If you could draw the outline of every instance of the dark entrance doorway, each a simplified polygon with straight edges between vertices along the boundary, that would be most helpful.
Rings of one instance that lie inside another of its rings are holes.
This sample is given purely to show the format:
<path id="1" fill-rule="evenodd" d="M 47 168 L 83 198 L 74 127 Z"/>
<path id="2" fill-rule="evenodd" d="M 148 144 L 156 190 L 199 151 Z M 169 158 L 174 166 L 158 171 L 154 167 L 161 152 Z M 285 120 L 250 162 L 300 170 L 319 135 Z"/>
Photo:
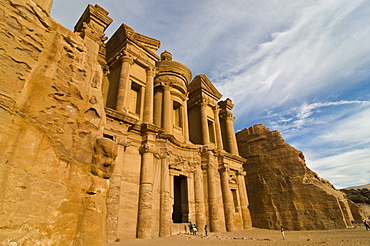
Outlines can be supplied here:
<path id="1" fill-rule="evenodd" d="M 178 176 L 174 176 L 174 201 L 172 219 L 174 223 L 187 223 L 188 221 L 188 215 L 189 211 L 188 204 L 188 194 L 187 181 L 187 177 L 182 175 Z"/>

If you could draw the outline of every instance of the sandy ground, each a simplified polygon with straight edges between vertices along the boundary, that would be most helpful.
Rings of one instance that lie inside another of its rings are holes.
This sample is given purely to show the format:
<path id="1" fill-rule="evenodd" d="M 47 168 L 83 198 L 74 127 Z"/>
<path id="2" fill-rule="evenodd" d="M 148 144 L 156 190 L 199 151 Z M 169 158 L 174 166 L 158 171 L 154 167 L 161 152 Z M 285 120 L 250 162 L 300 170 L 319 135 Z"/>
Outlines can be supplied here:
<path id="1" fill-rule="evenodd" d="M 149 239 L 136 239 L 122 240 L 121 242 L 111 243 L 107 246 L 157 246 L 183 246 L 187 245 L 196 246 L 200 245 L 205 246 L 207 245 L 218 246 L 261 245 L 313 245 L 334 245 L 353 246 L 357 245 L 370 246 L 370 230 L 366 231 L 365 227 L 360 226 L 355 229 L 332 230 L 322 231 L 324 230 L 312 231 L 285 231 L 286 240 L 283 240 L 280 231 L 273 230 L 255 229 L 224 233 L 212 233 L 207 237 L 200 235 L 195 236 L 186 234 L 174 235 L 174 236 Z"/>

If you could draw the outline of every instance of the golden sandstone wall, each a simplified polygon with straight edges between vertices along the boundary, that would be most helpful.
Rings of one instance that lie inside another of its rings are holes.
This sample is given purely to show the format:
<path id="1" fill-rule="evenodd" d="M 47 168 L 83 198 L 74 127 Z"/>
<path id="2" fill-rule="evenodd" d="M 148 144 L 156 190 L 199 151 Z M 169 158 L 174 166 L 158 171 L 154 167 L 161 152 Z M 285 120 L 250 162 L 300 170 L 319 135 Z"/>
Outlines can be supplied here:
<path id="1" fill-rule="evenodd" d="M 298 230 L 351 228 L 353 219 L 350 206 L 346 197 L 343 193 L 335 189 L 329 182 L 318 177 L 318 175 L 306 167 L 303 153 L 297 150 L 285 142 L 278 131 L 271 132 L 263 125 L 257 125 L 244 129 L 236 134 L 240 153 L 247 161 L 244 165 L 247 175 L 247 187 L 253 226 L 255 227 L 273 229 L 279 229 L 281 225 L 291 230 Z"/>
<path id="2" fill-rule="evenodd" d="M 52 1 L 12 0 L 0 1 L 0 60 L 1 64 L 0 77 L 0 182 L 1 186 L 0 201 L 0 244 L 7 245 L 14 241 L 21 245 L 70 245 L 72 241 L 77 245 L 103 245 L 105 241 L 105 201 L 108 184 L 107 180 L 94 176 L 90 173 L 95 140 L 101 138 L 105 119 L 104 106 L 100 88 L 102 75 L 102 69 L 98 62 L 98 44 L 66 29 L 49 17 L 49 12 Z"/>

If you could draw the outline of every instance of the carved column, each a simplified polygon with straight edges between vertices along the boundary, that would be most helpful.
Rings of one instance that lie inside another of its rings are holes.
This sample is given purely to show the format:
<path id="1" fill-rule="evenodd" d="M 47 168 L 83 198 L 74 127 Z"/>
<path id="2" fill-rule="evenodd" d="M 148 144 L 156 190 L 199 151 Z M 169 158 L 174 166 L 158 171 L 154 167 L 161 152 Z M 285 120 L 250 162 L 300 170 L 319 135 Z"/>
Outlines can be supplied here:
<path id="1" fill-rule="evenodd" d="M 164 130 L 165 133 L 172 133 L 173 124 L 172 121 L 172 114 L 173 106 L 171 100 L 171 94 L 170 89 L 171 89 L 170 85 L 164 84 L 163 87 L 164 92 L 163 93 L 163 119 L 162 123 Z"/>
<path id="2" fill-rule="evenodd" d="M 147 143 L 142 146 L 140 151 L 142 156 L 141 161 L 141 173 L 139 193 L 139 206 L 138 210 L 137 231 L 137 238 L 147 239 L 152 237 L 151 233 L 152 215 L 152 204 L 153 196 L 152 198 L 153 188 L 153 176 L 154 172 L 153 167 L 153 154 L 151 148 L 148 143 Z"/>
<path id="3" fill-rule="evenodd" d="M 154 99 L 153 101 L 154 93 L 154 68 L 150 67 L 146 69 L 146 85 L 145 89 L 144 108 L 144 112 L 143 119 L 144 123 L 154 124 L 153 123 L 153 111 Z"/>
<path id="4" fill-rule="evenodd" d="M 227 137 L 229 144 L 230 150 L 229 150 L 231 154 L 238 155 L 239 155 L 236 139 L 234 127 L 233 120 L 234 122 L 235 117 L 233 117 L 231 113 L 229 114 L 227 114 L 225 118 L 226 123 L 227 135 L 228 135 Z"/>
<path id="5" fill-rule="evenodd" d="M 221 178 L 222 194 L 223 195 L 224 209 L 225 214 L 226 224 L 227 231 L 234 231 L 235 229 L 233 214 L 234 212 L 233 199 L 231 191 L 229 185 L 229 167 L 228 167 L 224 164 L 219 170 Z"/>
<path id="6" fill-rule="evenodd" d="M 170 175 L 167 160 L 167 152 L 165 151 L 159 154 L 161 165 L 161 171 L 160 194 L 160 221 L 159 236 L 163 237 L 164 236 L 169 236 L 171 232 L 171 211 L 170 196 L 171 192 L 170 183 Z"/>
<path id="7" fill-rule="evenodd" d="M 196 220 L 196 224 L 199 231 L 202 232 L 204 231 L 204 227 L 206 223 L 205 214 L 204 191 L 203 193 L 203 178 L 201 166 L 202 165 L 198 164 L 195 166 L 194 173 L 194 179 L 195 185 L 194 189 L 195 195 L 195 200 Z"/>
<path id="8" fill-rule="evenodd" d="M 249 206 L 249 202 L 247 194 L 247 190 L 245 182 L 245 178 L 246 172 L 241 170 L 239 170 L 237 174 L 238 182 L 239 198 L 240 196 L 241 209 L 243 221 L 243 225 L 244 229 L 248 229 L 252 227 L 251 217 L 250 215 Z"/>
<path id="9" fill-rule="evenodd" d="M 224 101 L 222 101 L 218 103 L 221 109 L 221 116 L 224 121 L 225 125 L 226 131 L 225 135 L 228 147 L 227 151 L 231 153 L 232 154 L 238 155 L 238 149 L 236 139 L 233 122 L 235 118 L 231 112 L 231 110 L 234 106 L 232 103 L 231 99 L 228 98 Z"/>
<path id="10" fill-rule="evenodd" d="M 216 181 L 217 167 L 216 165 L 212 163 L 208 163 L 207 168 L 208 191 L 208 198 L 209 212 L 210 230 L 214 232 L 220 232 L 221 230 L 220 224 L 219 207 L 219 201 L 217 197 L 217 186 Z M 212 155 L 211 153 L 207 153 L 208 155 Z"/>
<path id="11" fill-rule="evenodd" d="M 154 110 L 153 121 L 155 125 L 162 128 L 163 126 L 162 122 L 163 110 L 163 91 L 161 87 L 157 87 L 154 91 L 155 91 L 154 100 Z"/>
<path id="12" fill-rule="evenodd" d="M 127 101 L 131 87 L 131 82 L 129 79 L 130 72 L 130 68 L 134 61 L 128 54 L 122 54 L 119 58 L 122 62 L 119 78 L 119 84 L 117 97 L 116 106 L 116 110 L 122 112 L 127 112 Z"/>
<path id="13" fill-rule="evenodd" d="M 216 136 L 216 140 L 217 148 L 223 150 L 223 146 L 221 130 L 219 118 L 219 112 L 220 110 L 217 105 L 213 108 L 215 124 Z"/>
<path id="14" fill-rule="evenodd" d="M 188 142 L 189 140 L 189 133 L 188 118 L 187 100 L 188 100 L 187 98 L 184 102 L 184 106 L 183 108 L 184 112 L 183 115 L 184 115 L 183 120 L 183 124 L 184 130 L 183 128 L 183 133 L 185 137 L 185 142 Z"/>
<path id="15" fill-rule="evenodd" d="M 204 100 L 199 103 L 200 107 L 201 121 L 202 137 L 202 141 L 204 145 L 206 145 L 210 142 L 209 135 L 208 127 L 207 116 L 207 107 L 208 103 Z"/>

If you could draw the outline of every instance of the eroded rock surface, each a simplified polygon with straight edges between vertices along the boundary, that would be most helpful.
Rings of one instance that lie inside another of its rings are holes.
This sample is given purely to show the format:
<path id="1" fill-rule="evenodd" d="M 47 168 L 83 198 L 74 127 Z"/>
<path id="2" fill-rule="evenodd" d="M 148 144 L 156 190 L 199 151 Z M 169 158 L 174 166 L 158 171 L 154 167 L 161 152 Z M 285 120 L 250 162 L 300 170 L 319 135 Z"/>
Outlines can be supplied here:
<path id="1" fill-rule="evenodd" d="M 35 1 L 29 0 L 6 0 L 0 2 L 0 60 L 1 64 L 0 79 L 0 180 L 1 187 L 0 200 L 0 244 L 5 245 L 85 245 L 101 245 L 105 243 L 105 236 L 101 232 L 105 225 L 105 198 L 109 180 L 92 175 L 91 168 L 95 140 L 102 137 L 102 130 L 105 119 L 104 106 L 100 88 L 103 72 L 98 60 L 99 42 L 86 38 L 81 38 L 80 33 L 73 33 L 54 21 L 49 15 L 52 0 Z"/>
<path id="2" fill-rule="evenodd" d="M 369 218 L 370 216 L 370 184 L 369 184 L 361 186 L 345 188 L 340 190 L 343 192 L 347 195 L 347 198 L 357 205 L 362 211 L 361 212 L 363 213 L 364 217 Z M 362 222 L 361 219 L 363 218 L 358 218 L 357 217 L 356 222 Z"/>
<path id="3" fill-rule="evenodd" d="M 353 219 L 348 202 L 344 194 L 334 188 L 331 183 L 321 178 L 314 172 L 306 167 L 303 153 L 286 143 L 278 131 L 271 132 L 263 125 L 257 125 L 245 129 L 237 133 L 237 138 L 240 155 L 248 160 L 244 166 L 247 173 L 246 180 L 252 220 L 253 226 L 260 228 L 277 229 L 282 225 L 291 230 L 322 229 L 330 229 L 352 227 L 351 222 Z"/>

